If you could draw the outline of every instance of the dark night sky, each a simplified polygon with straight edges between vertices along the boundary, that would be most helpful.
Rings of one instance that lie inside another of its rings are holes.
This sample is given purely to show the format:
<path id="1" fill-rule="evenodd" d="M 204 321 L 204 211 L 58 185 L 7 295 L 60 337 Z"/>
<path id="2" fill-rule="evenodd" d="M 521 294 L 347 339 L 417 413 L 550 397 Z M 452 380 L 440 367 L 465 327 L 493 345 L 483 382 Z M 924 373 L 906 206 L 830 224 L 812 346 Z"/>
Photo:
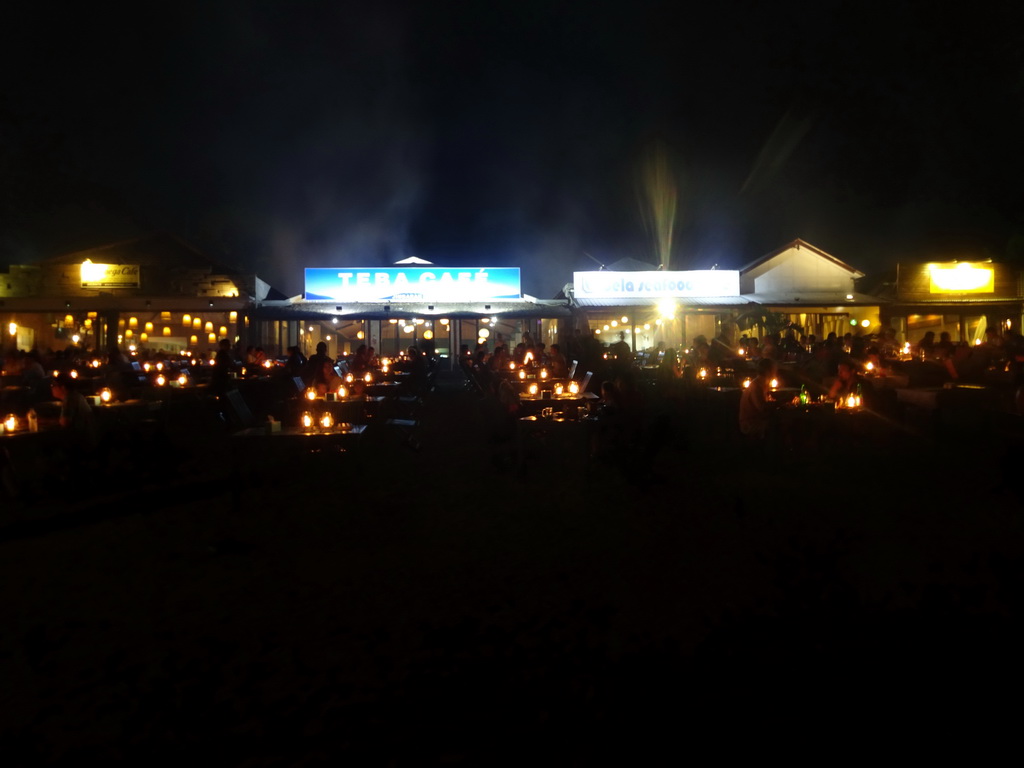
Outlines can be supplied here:
<path id="1" fill-rule="evenodd" d="M 0 13 L 4 89 L 0 93 L 1 263 L 21 263 L 158 229 L 176 232 L 226 263 L 257 272 L 289 294 L 301 292 L 302 266 L 381 265 L 412 254 L 446 265 L 522 266 L 525 291 L 548 298 L 576 271 L 627 256 L 657 263 L 654 241 L 641 213 L 641 170 L 660 146 L 680 191 L 671 268 L 736 267 L 799 236 L 863 269 L 940 254 L 1004 257 L 1024 253 L 1024 201 L 1017 185 L 1024 170 L 1024 11 L 1020 3 L 980 3 L 970 7 L 931 3 L 725 2 L 684 11 L 678 2 L 271 3 L 210 1 L 144 4 L 116 12 L 88 4 L 37 4 Z"/>

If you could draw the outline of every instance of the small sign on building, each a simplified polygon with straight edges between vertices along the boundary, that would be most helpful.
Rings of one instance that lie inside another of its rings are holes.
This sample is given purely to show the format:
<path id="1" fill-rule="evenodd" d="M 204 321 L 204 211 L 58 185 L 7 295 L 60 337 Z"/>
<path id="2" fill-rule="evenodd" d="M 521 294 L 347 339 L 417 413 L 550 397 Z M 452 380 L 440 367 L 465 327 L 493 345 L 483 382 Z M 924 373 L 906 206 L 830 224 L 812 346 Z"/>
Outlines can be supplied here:
<path id="1" fill-rule="evenodd" d="M 97 264 L 87 260 L 81 264 L 81 284 L 83 288 L 102 288 L 109 287 L 136 288 L 140 287 L 140 265 L 106 264 Z"/>

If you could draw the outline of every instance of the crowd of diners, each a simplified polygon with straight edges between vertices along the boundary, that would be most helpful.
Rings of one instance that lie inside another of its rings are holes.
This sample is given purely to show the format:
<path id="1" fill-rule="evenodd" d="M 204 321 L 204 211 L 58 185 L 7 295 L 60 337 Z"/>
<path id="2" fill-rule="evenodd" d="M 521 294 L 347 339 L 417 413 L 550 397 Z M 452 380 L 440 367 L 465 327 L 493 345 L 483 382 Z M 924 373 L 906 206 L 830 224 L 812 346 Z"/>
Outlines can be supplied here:
<path id="1" fill-rule="evenodd" d="M 515 387 L 509 385 L 509 371 L 546 369 L 552 377 L 561 377 L 565 365 L 594 374 L 589 388 L 601 396 L 587 411 L 595 419 L 607 418 L 610 443 L 621 438 L 629 445 L 642 430 L 636 427 L 648 417 L 642 404 L 649 395 L 685 397 L 688 389 L 712 386 L 742 389 L 739 419 L 742 434 L 763 435 L 769 410 L 783 403 L 776 390 L 801 389 L 810 403 L 822 402 L 871 410 L 877 404 L 875 382 L 913 366 L 927 366 L 932 381 L 987 384 L 994 382 L 1012 388 L 1018 413 L 1024 414 L 1024 338 L 1015 332 L 989 328 L 978 345 L 952 341 L 948 333 L 925 333 L 916 342 L 900 344 L 893 328 L 872 335 L 853 331 L 844 335 L 831 334 L 821 339 L 792 327 L 760 338 L 744 335 L 734 342 L 724 336 L 711 339 L 697 337 L 689 348 L 679 349 L 662 344 L 633 353 L 622 334 L 611 344 L 600 343 L 594 335 L 578 331 L 567 342 L 568 354 L 557 344 L 546 346 L 525 334 L 513 347 L 499 337 L 491 348 L 482 343 L 474 350 L 462 348 L 459 362 L 471 385 L 494 404 L 496 433 L 508 435 L 510 422 L 519 412 Z M 789 392 L 783 402 L 789 403 L 793 396 Z"/>

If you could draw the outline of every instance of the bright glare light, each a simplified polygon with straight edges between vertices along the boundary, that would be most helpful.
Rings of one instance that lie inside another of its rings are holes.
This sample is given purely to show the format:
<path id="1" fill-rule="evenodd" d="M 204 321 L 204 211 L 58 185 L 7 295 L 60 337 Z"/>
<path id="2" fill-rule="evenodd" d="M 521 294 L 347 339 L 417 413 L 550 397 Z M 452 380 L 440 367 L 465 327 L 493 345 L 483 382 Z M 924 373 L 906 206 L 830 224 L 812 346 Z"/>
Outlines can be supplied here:
<path id="1" fill-rule="evenodd" d="M 617 327 L 618 327 L 618 321 L 616 320 L 612 320 L 610 324 L 612 328 Z"/>
<path id="2" fill-rule="evenodd" d="M 359 331 L 358 331 L 356 335 L 358 340 L 363 340 L 365 337 L 365 333 L 361 330 Z"/>
<path id="3" fill-rule="evenodd" d="M 412 333 L 414 329 L 414 325 L 407 325 L 403 327 L 403 332 L 408 333 Z"/>
<path id="4" fill-rule="evenodd" d="M 671 300 L 665 300 L 658 302 L 657 307 L 658 311 L 662 318 L 669 319 L 675 317 L 677 306 L 675 302 Z"/>
<path id="5" fill-rule="evenodd" d="M 629 321 L 628 316 L 622 316 L 621 321 L 624 324 L 628 324 Z"/>
<path id="6" fill-rule="evenodd" d="M 487 324 L 490 322 L 490 318 L 485 318 L 487 317 L 481 319 L 481 321 L 482 323 Z"/>
<path id="7" fill-rule="evenodd" d="M 441 318 L 439 322 L 443 325 L 448 325 L 450 321 L 449 320 L 448 318 Z"/>
<path id="8" fill-rule="evenodd" d="M 865 319 L 861 321 L 861 326 L 865 328 L 869 327 L 871 323 L 870 322 L 869 320 Z"/>
<path id="9" fill-rule="evenodd" d="M 72 340 L 74 344 L 78 344 L 80 340 L 80 336 L 77 334 L 72 335 Z"/>
<path id="10" fill-rule="evenodd" d="M 425 340 L 429 340 L 433 339 L 433 332 L 429 329 L 424 331 L 422 335 Z"/>
<path id="11" fill-rule="evenodd" d="M 481 329 L 480 328 L 479 335 L 480 337 L 485 339 L 489 337 L 490 333 L 489 329 L 485 328 Z"/>

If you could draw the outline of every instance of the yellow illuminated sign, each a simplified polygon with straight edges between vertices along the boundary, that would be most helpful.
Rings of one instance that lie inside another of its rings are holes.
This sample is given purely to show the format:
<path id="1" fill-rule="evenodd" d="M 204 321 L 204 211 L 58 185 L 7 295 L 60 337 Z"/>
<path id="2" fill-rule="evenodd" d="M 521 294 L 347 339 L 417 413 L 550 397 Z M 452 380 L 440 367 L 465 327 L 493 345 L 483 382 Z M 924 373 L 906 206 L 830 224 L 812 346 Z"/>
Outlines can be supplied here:
<path id="1" fill-rule="evenodd" d="M 139 287 L 140 283 L 139 277 L 141 268 L 137 265 L 103 264 L 94 263 L 87 259 L 81 266 L 81 287 Z"/>
<path id="2" fill-rule="evenodd" d="M 994 269 L 987 266 L 979 266 L 969 263 L 960 263 L 953 265 L 929 265 L 930 283 L 930 293 L 994 293 Z"/>

